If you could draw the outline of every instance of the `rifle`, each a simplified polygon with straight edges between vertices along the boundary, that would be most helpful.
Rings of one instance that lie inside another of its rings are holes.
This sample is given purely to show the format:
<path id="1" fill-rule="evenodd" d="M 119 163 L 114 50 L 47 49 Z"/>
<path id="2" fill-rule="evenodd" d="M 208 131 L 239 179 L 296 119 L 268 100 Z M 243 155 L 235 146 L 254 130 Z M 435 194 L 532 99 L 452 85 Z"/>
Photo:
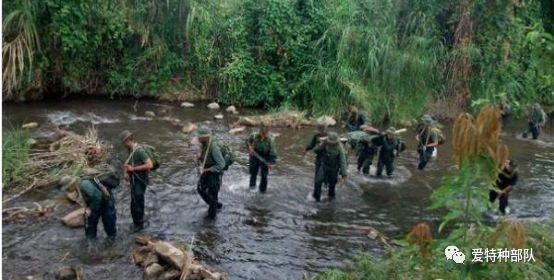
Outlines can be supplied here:
<path id="1" fill-rule="evenodd" d="M 202 175 L 204 172 L 205 163 L 206 163 L 209 150 L 211 146 L 212 137 L 209 137 L 208 143 L 206 149 L 203 161 L 201 166 L 199 166 L 198 173 L 200 175 Z"/>

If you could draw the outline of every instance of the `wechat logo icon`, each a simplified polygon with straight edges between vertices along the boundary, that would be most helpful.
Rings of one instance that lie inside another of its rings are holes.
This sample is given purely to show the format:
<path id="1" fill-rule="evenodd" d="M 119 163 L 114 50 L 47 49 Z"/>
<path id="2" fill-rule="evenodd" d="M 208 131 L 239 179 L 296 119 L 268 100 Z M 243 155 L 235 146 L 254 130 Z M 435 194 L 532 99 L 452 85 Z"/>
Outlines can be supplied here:
<path id="1" fill-rule="evenodd" d="M 463 264 L 465 260 L 465 256 L 464 253 L 459 250 L 458 247 L 454 246 L 449 246 L 445 248 L 445 255 L 447 260 L 452 260 L 456 263 L 459 264 Z"/>

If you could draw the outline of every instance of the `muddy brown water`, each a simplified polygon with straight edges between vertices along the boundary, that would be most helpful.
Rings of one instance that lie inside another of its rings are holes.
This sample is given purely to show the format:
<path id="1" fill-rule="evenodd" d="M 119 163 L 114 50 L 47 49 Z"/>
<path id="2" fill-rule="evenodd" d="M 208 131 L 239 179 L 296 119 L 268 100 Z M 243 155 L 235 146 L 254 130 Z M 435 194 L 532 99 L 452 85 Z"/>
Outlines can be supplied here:
<path id="1" fill-rule="evenodd" d="M 302 159 L 301 152 L 314 128 L 298 130 L 283 128 L 274 129 L 280 157 L 278 166 L 270 174 L 268 192 L 263 194 L 248 189 L 247 158 L 243 145 L 247 133 L 232 135 L 226 133 L 236 117 L 225 113 L 225 120 L 213 120 L 215 112 L 205 108 L 205 104 L 197 104 L 196 108 L 186 109 L 173 105 L 144 101 L 138 102 L 137 113 L 133 109 L 134 102 L 97 99 L 71 99 L 63 101 L 22 104 L 4 104 L 3 124 L 5 129 L 35 120 L 44 127 L 49 123 L 68 126 L 72 131 L 83 132 L 94 122 L 102 139 L 116 145 L 119 132 L 125 128 L 134 131 L 139 140 L 156 146 L 163 156 L 163 165 L 152 177 L 151 191 L 146 193 L 146 215 L 149 226 L 143 233 L 178 244 L 192 244 L 195 255 L 199 260 L 227 274 L 230 279 L 298 279 L 305 275 L 314 275 L 325 269 L 342 266 L 357 254 L 370 252 L 379 255 L 384 249 L 382 244 L 365 236 L 364 231 L 369 225 L 392 237 L 402 237 L 419 221 L 428 221 L 436 228 L 442 213 L 428 209 L 431 191 L 439 186 L 442 177 L 454 169 L 449 143 L 441 146 L 436 160 L 423 172 L 418 171 L 413 132 L 403 133 L 409 147 L 396 162 L 396 176 L 391 181 L 366 178 L 354 172 L 354 156 L 349 159 L 351 177 L 347 187 L 339 188 L 335 202 L 315 203 L 310 197 L 313 179 L 313 156 Z M 83 229 L 70 229 L 61 225 L 58 218 L 74 209 L 74 205 L 64 203 L 57 207 L 52 218 L 3 223 L 3 279 L 24 279 L 28 275 L 51 280 L 56 269 L 70 264 L 84 268 L 87 279 L 143 279 L 143 271 L 131 263 L 130 252 L 135 246 L 129 228 L 131 221 L 129 210 L 130 199 L 127 187 L 123 185 L 117 190 L 118 242 L 108 249 L 100 242 L 93 251 L 86 251 Z M 520 121 L 511 121 L 503 135 L 515 160 L 519 162 L 521 179 L 510 197 L 511 216 L 522 219 L 537 220 L 550 219 L 553 213 L 554 175 L 554 135 L 551 121 L 538 142 L 519 138 L 524 123 Z M 169 118 L 191 121 L 211 128 L 219 138 L 229 142 L 239 156 L 239 161 L 225 173 L 220 197 L 225 206 L 214 223 L 205 219 L 207 208 L 196 192 L 196 173 L 194 164 L 199 149 L 170 122 Z M 6 207 L 44 203 L 64 197 L 63 191 L 56 188 L 28 194 L 9 203 Z M 47 138 L 48 132 L 40 127 L 36 134 Z M 144 117 L 147 110 L 158 113 L 154 118 Z M 100 225 L 99 229 L 100 241 L 105 236 Z"/>

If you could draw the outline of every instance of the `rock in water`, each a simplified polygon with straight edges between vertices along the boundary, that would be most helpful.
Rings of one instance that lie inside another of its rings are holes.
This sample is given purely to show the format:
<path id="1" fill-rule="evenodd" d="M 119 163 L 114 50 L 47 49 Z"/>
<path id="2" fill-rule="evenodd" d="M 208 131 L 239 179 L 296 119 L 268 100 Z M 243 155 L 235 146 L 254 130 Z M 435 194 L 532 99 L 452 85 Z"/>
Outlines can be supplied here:
<path id="1" fill-rule="evenodd" d="M 146 258 L 143 262 L 143 266 L 146 267 L 150 266 L 151 264 L 158 263 L 160 261 L 158 255 L 154 252 L 152 251 L 151 253 L 150 251 Z"/>
<path id="2" fill-rule="evenodd" d="M 67 226 L 72 228 L 83 227 L 84 225 L 84 217 L 85 209 L 87 209 L 83 207 L 68 214 L 62 218 L 62 222 Z"/>
<path id="3" fill-rule="evenodd" d="M 144 246 L 148 245 L 152 242 L 153 242 L 151 237 L 143 235 L 140 235 L 135 237 L 135 241 L 136 243 Z"/>
<path id="4" fill-rule="evenodd" d="M 24 124 L 22 126 L 23 129 L 33 129 L 38 127 L 38 123 L 36 122 L 32 122 Z"/>
<path id="5" fill-rule="evenodd" d="M 157 263 L 153 263 L 146 268 L 145 272 L 148 278 L 149 277 L 156 277 L 161 274 L 164 270 L 164 269 L 161 265 Z"/>
<path id="6" fill-rule="evenodd" d="M 167 242 L 161 241 L 157 241 L 159 242 L 154 243 L 153 247 L 155 251 L 159 256 L 160 258 L 164 260 L 170 264 L 175 268 L 180 269 L 182 268 L 184 263 L 188 261 L 189 256 L 179 249 L 175 247 L 171 244 Z"/>
<path id="7" fill-rule="evenodd" d="M 164 272 L 160 277 L 160 279 L 165 280 L 172 280 L 179 279 L 181 272 L 180 271 L 175 269 L 171 269 L 171 270 Z"/>
<path id="8" fill-rule="evenodd" d="M 184 102 L 179 106 L 186 108 L 191 108 L 196 106 L 192 103 L 188 102 Z"/>
<path id="9" fill-rule="evenodd" d="M 224 118 L 223 114 L 217 114 L 213 117 L 216 119 L 220 120 Z"/>
<path id="10" fill-rule="evenodd" d="M 132 253 L 132 258 L 133 262 L 137 265 L 144 266 L 144 262 L 145 262 L 149 254 L 150 250 L 151 249 L 146 246 L 145 246 L 135 249 Z"/>
<path id="11" fill-rule="evenodd" d="M 55 279 L 58 280 L 83 280 L 84 278 L 84 274 L 82 268 L 77 268 L 77 269 L 70 267 L 63 267 L 61 268 L 55 272 Z"/>
<path id="12" fill-rule="evenodd" d="M 232 105 L 230 107 L 229 105 L 226 109 L 226 113 L 227 112 L 235 114 L 237 111 L 236 107 Z"/>
<path id="13" fill-rule="evenodd" d="M 259 123 L 253 119 L 248 117 L 239 117 L 239 121 L 238 119 L 237 123 L 240 124 L 248 126 L 257 126 Z"/>
<path id="14" fill-rule="evenodd" d="M 195 124 L 188 122 L 190 123 L 185 124 L 182 129 L 182 132 L 186 134 L 188 134 L 192 132 L 197 129 L 197 126 Z"/>
<path id="15" fill-rule="evenodd" d="M 208 103 L 207 108 L 214 110 L 216 110 L 220 108 L 219 104 L 215 102 L 213 102 L 209 104 Z"/>
<path id="16" fill-rule="evenodd" d="M 328 126 L 335 126 L 336 124 L 336 120 L 333 118 L 329 116 L 323 116 L 317 119 L 318 124 L 319 123 Z"/>
<path id="17" fill-rule="evenodd" d="M 150 117 L 154 117 L 156 116 L 154 112 L 152 111 L 145 111 L 145 116 Z"/>
<path id="18" fill-rule="evenodd" d="M 37 140 L 33 139 L 34 138 L 29 138 L 27 142 L 28 145 L 32 147 L 33 146 L 37 144 Z"/>
<path id="19" fill-rule="evenodd" d="M 235 134 L 240 133 L 245 131 L 246 127 L 244 126 L 239 126 L 241 127 L 237 127 L 233 128 L 230 130 L 229 131 L 230 134 Z"/>
<path id="20" fill-rule="evenodd" d="M 81 200 L 80 199 L 79 192 L 75 190 L 71 191 L 68 191 L 66 194 L 66 198 L 70 201 L 76 203 L 80 203 Z"/>

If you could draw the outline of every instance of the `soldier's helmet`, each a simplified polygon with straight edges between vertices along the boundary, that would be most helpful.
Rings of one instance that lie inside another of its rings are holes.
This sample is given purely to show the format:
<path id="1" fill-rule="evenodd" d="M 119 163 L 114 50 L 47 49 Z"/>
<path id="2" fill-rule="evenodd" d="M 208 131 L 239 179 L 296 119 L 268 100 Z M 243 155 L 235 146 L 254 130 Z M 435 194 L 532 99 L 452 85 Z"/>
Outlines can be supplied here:
<path id="1" fill-rule="evenodd" d="M 129 131 L 129 130 L 125 130 L 121 132 L 120 135 L 121 142 L 125 142 L 128 139 L 133 136 L 132 132 Z"/>

